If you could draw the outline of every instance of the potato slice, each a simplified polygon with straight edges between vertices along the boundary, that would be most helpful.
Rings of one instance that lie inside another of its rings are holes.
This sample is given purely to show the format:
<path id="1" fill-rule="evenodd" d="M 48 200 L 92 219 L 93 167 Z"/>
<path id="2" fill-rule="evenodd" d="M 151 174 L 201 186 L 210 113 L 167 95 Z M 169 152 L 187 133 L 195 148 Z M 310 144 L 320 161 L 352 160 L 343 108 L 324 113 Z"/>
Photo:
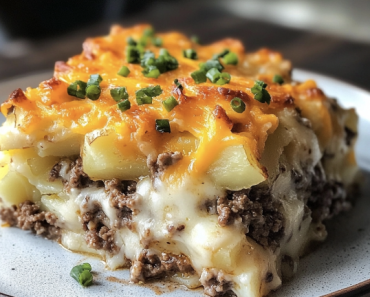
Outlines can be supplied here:
<path id="1" fill-rule="evenodd" d="M 117 134 L 112 131 L 100 130 L 89 133 L 85 137 L 85 139 L 82 154 L 84 171 L 88 174 L 91 179 L 107 179 L 118 178 L 124 180 L 128 180 L 135 179 L 141 176 L 145 176 L 149 174 L 149 170 L 146 163 L 146 159 L 144 155 L 140 154 L 138 150 L 133 154 L 131 148 L 125 155 L 125 148 L 118 148 L 119 143 Z"/>
<path id="2" fill-rule="evenodd" d="M 40 192 L 38 191 L 36 187 L 30 184 L 27 179 L 22 175 L 16 172 L 11 170 L 6 174 L 4 178 L 0 180 L 0 196 L 7 206 L 13 205 L 17 205 L 27 200 L 35 201 L 39 201 L 41 196 Z"/>
<path id="3" fill-rule="evenodd" d="M 54 194 L 55 195 L 43 195 L 41 198 L 41 209 L 44 210 L 49 211 L 55 214 L 59 218 L 59 223 L 63 224 L 64 229 L 76 231 L 77 230 L 83 231 L 82 226 L 80 222 L 77 214 L 79 210 L 78 208 L 72 199 L 68 200 Z"/>
<path id="4" fill-rule="evenodd" d="M 249 160 L 243 145 L 237 145 L 228 147 L 222 151 L 216 161 L 209 167 L 208 173 L 217 186 L 232 190 L 240 190 L 245 188 L 249 188 L 264 181 L 266 177 L 262 169 L 257 165 L 257 161 L 255 159 L 253 165 Z"/>

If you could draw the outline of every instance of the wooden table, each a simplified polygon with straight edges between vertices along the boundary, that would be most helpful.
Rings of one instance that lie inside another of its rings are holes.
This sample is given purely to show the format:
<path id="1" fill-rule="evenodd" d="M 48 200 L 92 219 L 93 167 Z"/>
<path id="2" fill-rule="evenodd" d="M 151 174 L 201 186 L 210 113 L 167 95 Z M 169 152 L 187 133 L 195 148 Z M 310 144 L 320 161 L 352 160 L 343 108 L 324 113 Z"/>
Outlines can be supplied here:
<path id="1" fill-rule="evenodd" d="M 248 50 L 252 51 L 265 46 L 283 53 L 286 58 L 290 59 L 295 67 L 313 71 L 338 78 L 369 90 L 370 86 L 370 44 L 364 44 L 348 41 L 342 39 L 299 30 L 291 29 L 238 17 L 233 15 L 210 3 L 190 4 L 186 1 L 160 3 L 146 10 L 122 19 L 117 23 L 128 26 L 141 22 L 150 23 L 159 31 L 164 31 L 172 29 L 179 30 L 190 35 L 195 34 L 199 36 L 204 44 L 226 37 L 234 37 L 242 40 Z M 82 43 L 86 37 L 107 34 L 111 23 L 107 22 L 102 22 L 93 26 L 47 40 L 37 41 L 30 41 L 27 54 L 21 57 L 14 58 L 0 57 L 0 80 L 38 71 L 53 69 L 55 60 L 65 60 L 69 57 L 80 52 Z"/>

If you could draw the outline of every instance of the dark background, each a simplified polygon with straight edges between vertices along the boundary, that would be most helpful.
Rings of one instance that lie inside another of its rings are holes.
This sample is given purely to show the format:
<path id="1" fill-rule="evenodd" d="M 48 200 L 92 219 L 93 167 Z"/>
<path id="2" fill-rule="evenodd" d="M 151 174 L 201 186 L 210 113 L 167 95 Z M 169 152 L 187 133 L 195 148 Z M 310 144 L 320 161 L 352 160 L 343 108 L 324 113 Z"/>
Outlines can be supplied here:
<path id="1" fill-rule="evenodd" d="M 295 67 L 317 72 L 341 79 L 370 90 L 370 0 L 290 0 L 259 0 L 189 1 L 111 0 L 66 0 L 62 1 L 38 0 L 27 1 L 21 0 L 0 0 L 0 80 L 8 79 L 18 76 L 53 69 L 55 60 L 64 60 L 73 55 L 80 53 L 82 43 L 86 37 L 108 34 L 110 25 L 116 23 L 128 26 L 141 22 L 150 23 L 159 31 L 178 30 L 190 35 L 197 34 L 205 44 L 224 37 L 235 37 L 241 39 L 249 51 L 265 46 L 282 52 L 284 56 L 292 61 Z"/>

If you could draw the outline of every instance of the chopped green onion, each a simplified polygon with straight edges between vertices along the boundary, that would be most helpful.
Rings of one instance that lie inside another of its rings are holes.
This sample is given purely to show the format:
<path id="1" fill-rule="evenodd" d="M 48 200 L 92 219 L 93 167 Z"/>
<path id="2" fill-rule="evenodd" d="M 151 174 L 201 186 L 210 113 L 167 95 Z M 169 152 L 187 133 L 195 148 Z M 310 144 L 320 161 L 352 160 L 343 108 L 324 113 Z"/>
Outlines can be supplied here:
<path id="1" fill-rule="evenodd" d="M 163 101 L 162 102 L 163 105 L 168 112 L 170 112 L 173 108 L 179 104 L 177 100 L 176 101 L 175 97 L 171 96 L 169 97 Z"/>
<path id="2" fill-rule="evenodd" d="M 145 69 L 141 72 L 147 77 L 157 78 L 160 74 L 172 70 L 176 69 L 178 66 L 178 61 L 172 56 L 169 53 L 166 49 L 161 49 L 158 57 L 156 60 L 154 53 L 150 51 L 147 51 L 142 55 L 141 66 Z"/>
<path id="3" fill-rule="evenodd" d="M 128 67 L 126 66 L 122 66 L 118 72 L 117 74 L 121 76 L 126 77 L 129 75 L 130 71 Z"/>
<path id="4" fill-rule="evenodd" d="M 161 85 L 155 85 L 157 86 L 153 86 L 141 89 L 142 90 L 149 96 L 154 97 L 161 95 L 163 91 L 160 86 Z"/>
<path id="5" fill-rule="evenodd" d="M 154 66 L 151 66 L 147 68 L 143 71 L 141 72 L 143 73 L 145 77 L 152 78 L 157 78 L 159 77 L 161 73 L 160 73 L 159 69 Z"/>
<path id="6" fill-rule="evenodd" d="M 148 41 L 148 36 L 142 36 L 138 41 L 138 45 L 142 45 L 140 46 L 145 47 L 147 45 Z"/>
<path id="7" fill-rule="evenodd" d="M 141 53 L 138 46 L 130 45 L 126 47 L 126 58 L 128 63 L 140 63 L 140 57 Z"/>
<path id="8" fill-rule="evenodd" d="M 87 85 L 85 82 L 78 80 L 75 81 L 68 86 L 67 91 L 68 95 L 83 99 L 85 99 L 86 93 L 86 89 Z"/>
<path id="9" fill-rule="evenodd" d="M 195 44 L 200 44 L 200 38 L 198 36 L 194 35 L 192 36 L 190 37 L 192 38 L 190 38 L 192 42 L 197 43 Z"/>
<path id="10" fill-rule="evenodd" d="M 206 73 L 205 72 L 201 70 L 198 70 L 193 72 L 192 71 L 191 76 L 196 84 L 203 83 L 207 81 Z"/>
<path id="11" fill-rule="evenodd" d="M 217 85 L 223 85 L 229 83 L 231 79 L 231 75 L 229 73 L 225 72 L 224 72 L 220 74 L 220 78 L 215 82 Z"/>
<path id="12" fill-rule="evenodd" d="M 166 70 L 167 71 L 173 70 L 178 68 L 178 61 L 172 56 L 171 56 L 167 50 L 162 48 L 161 50 L 160 48 L 159 56 L 161 56 L 163 57 L 165 62 Z"/>
<path id="13" fill-rule="evenodd" d="M 235 53 L 231 52 L 230 52 L 223 57 L 223 62 L 228 65 L 237 65 L 238 61 L 238 57 Z"/>
<path id="14" fill-rule="evenodd" d="M 223 65 L 217 60 L 209 60 L 204 63 L 200 63 L 199 65 L 201 70 L 205 71 L 203 72 L 208 72 L 209 70 L 213 68 L 217 68 L 220 72 L 224 69 Z"/>
<path id="15" fill-rule="evenodd" d="M 230 82 L 231 76 L 230 74 L 225 72 L 223 73 L 219 72 L 218 69 L 214 68 L 213 68 L 209 70 L 206 75 L 208 79 L 210 79 L 211 82 L 220 85 L 226 84 Z"/>
<path id="16" fill-rule="evenodd" d="M 163 42 L 162 38 L 158 37 L 153 37 L 152 40 L 152 42 L 155 46 L 160 47 L 163 45 Z"/>
<path id="17" fill-rule="evenodd" d="M 246 104 L 238 97 L 234 97 L 230 102 L 232 108 L 235 112 L 240 113 L 244 112 L 246 108 Z"/>
<path id="18" fill-rule="evenodd" d="M 209 80 L 213 83 L 215 83 L 219 78 L 220 80 L 221 75 L 220 71 L 216 68 L 211 68 L 207 73 L 206 75 Z"/>
<path id="19" fill-rule="evenodd" d="M 146 28 L 144 31 L 143 35 L 149 37 L 154 37 L 155 33 L 155 31 L 151 26 L 150 28 Z"/>
<path id="20" fill-rule="evenodd" d="M 136 100 L 138 105 L 148 104 L 152 104 L 152 100 L 153 98 L 144 94 L 136 93 Z"/>
<path id="21" fill-rule="evenodd" d="M 284 79 L 280 75 L 276 74 L 275 76 L 274 74 L 273 81 L 275 83 L 277 83 L 281 85 L 284 83 Z"/>
<path id="22" fill-rule="evenodd" d="M 155 121 L 155 127 L 158 132 L 165 133 L 169 133 L 171 132 L 169 120 L 167 119 L 158 119 L 156 120 Z"/>
<path id="23" fill-rule="evenodd" d="M 118 88 L 111 89 L 110 92 L 111 95 L 114 100 L 118 102 L 122 100 L 123 99 L 128 99 L 128 93 L 125 87 L 116 87 Z"/>
<path id="24" fill-rule="evenodd" d="M 101 91 L 101 89 L 99 85 L 92 84 L 86 88 L 86 94 L 87 98 L 91 99 L 92 100 L 96 100 L 100 97 Z"/>
<path id="25" fill-rule="evenodd" d="M 86 287 L 92 285 L 93 279 L 93 277 L 91 271 L 91 265 L 88 263 L 84 263 L 84 264 L 73 267 L 70 273 L 70 276 L 74 278 L 78 283 L 84 287 Z"/>
<path id="26" fill-rule="evenodd" d="M 87 83 L 87 87 L 92 86 L 90 85 L 95 85 L 99 86 L 100 82 L 103 80 L 101 76 L 98 74 L 92 74 L 89 79 Z"/>
<path id="27" fill-rule="evenodd" d="M 267 84 L 262 81 L 255 81 L 255 84 L 251 89 L 252 94 L 254 94 L 254 99 L 261 102 L 261 103 L 265 103 L 270 104 L 271 98 L 270 94 L 268 92 L 265 88 L 267 87 Z"/>
<path id="28" fill-rule="evenodd" d="M 169 56 L 170 55 L 167 49 L 163 48 L 161 48 L 159 52 L 159 56 Z"/>
<path id="29" fill-rule="evenodd" d="M 197 57 L 197 52 L 193 49 L 185 49 L 187 50 L 183 50 L 183 55 L 184 57 L 190 59 L 195 60 L 199 57 Z"/>
<path id="30" fill-rule="evenodd" d="M 145 52 L 142 56 L 140 63 L 142 67 L 145 67 L 155 65 L 155 56 L 153 52 L 149 51 L 145 51 Z"/>
<path id="31" fill-rule="evenodd" d="M 136 46 L 137 44 L 137 43 L 132 37 L 128 37 L 126 40 L 127 44 L 129 45 Z"/>
<path id="32" fill-rule="evenodd" d="M 125 111 L 131 108 L 131 104 L 129 100 L 127 99 L 126 99 L 122 101 L 117 104 L 118 108 L 122 111 Z"/>
<path id="33" fill-rule="evenodd" d="M 217 54 L 214 54 L 212 58 L 215 60 L 218 60 L 216 59 L 221 58 L 228 54 L 230 51 L 228 49 L 224 49 L 221 53 Z"/>
<path id="34" fill-rule="evenodd" d="M 156 85 L 158 86 L 144 88 L 137 91 L 136 92 L 136 100 L 138 105 L 147 104 L 151 104 L 152 102 L 152 98 L 158 96 L 163 92 L 159 85 Z"/>
<path id="35" fill-rule="evenodd" d="M 183 86 L 179 83 L 178 79 L 176 79 L 175 78 L 174 83 L 177 87 L 178 88 L 181 90 L 183 90 Z"/>

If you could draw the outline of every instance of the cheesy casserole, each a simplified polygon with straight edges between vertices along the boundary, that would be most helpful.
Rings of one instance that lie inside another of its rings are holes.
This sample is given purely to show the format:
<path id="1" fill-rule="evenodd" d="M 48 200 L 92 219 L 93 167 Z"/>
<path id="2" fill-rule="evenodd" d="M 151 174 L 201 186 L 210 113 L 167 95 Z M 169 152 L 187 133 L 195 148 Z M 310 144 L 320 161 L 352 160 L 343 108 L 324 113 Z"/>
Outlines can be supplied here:
<path id="1" fill-rule="evenodd" d="M 130 267 L 131 281 L 138 282 L 153 278 L 167 278 L 191 288 L 203 286 L 205 294 L 211 296 L 264 296 L 281 285 L 283 279 L 291 277 L 296 271 L 299 257 L 306 253 L 313 242 L 324 240 L 327 234 L 323 222 L 351 206 L 357 171 L 353 147 L 357 134 L 357 117 L 354 110 L 345 110 L 333 99 L 327 97 L 314 81 L 298 82 L 291 80 L 291 64 L 278 53 L 268 49 L 247 53 L 239 40 L 226 39 L 207 45 L 200 45 L 178 32 L 159 34 L 146 24 L 129 28 L 113 27 L 108 36 L 86 39 L 81 54 L 55 65 L 54 77 L 41 83 L 38 88 L 14 91 L 0 109 L 7 119 L 0 129 L 1 166 L 0 171 L 0 216 L 3 223 L 21 228 L 58 241 L 69 250 L 99 255 L 110 269 Z"/>

